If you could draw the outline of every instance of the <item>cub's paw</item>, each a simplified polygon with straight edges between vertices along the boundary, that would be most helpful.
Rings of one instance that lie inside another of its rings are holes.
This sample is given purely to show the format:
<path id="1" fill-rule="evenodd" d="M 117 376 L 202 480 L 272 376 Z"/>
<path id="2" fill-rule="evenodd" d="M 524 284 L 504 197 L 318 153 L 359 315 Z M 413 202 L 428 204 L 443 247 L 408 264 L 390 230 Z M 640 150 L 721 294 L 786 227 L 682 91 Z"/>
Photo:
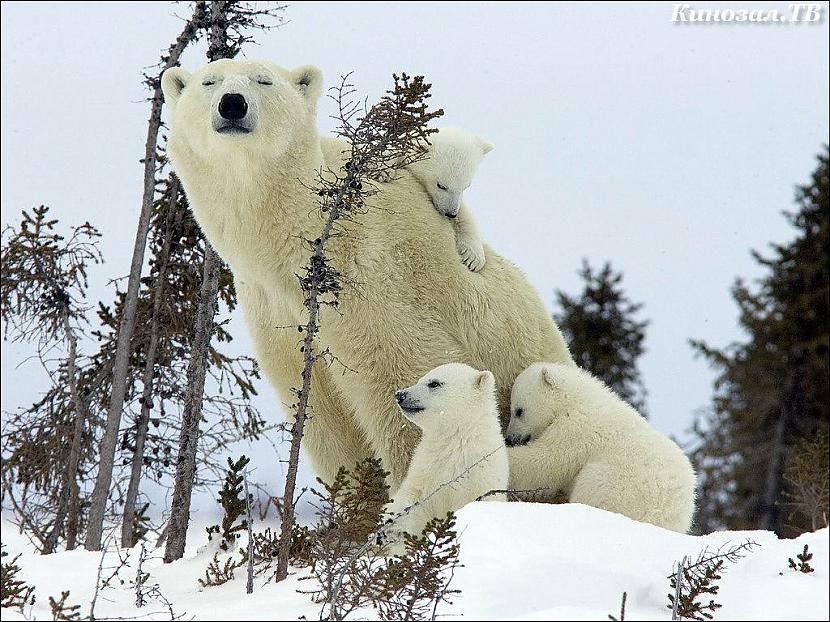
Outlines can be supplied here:
<path id="1" fill-rule="evenodd" d="M 486 260 L 483 245 L 480 243 L 468 243 L 462 240 L 457 240 L 457 250 L 461 258 L 463 264 L 472 272 L 478 272 L 484 267 Z"/>

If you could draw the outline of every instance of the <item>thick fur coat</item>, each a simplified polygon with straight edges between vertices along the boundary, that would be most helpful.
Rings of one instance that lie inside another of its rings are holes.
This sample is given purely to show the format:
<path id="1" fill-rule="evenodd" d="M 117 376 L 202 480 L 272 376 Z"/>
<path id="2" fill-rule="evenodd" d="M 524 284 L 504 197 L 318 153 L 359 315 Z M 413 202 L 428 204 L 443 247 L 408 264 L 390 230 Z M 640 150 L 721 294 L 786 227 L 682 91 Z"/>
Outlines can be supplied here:
<path id="1" fill-rule="evenodd" d="M 680 532 L 687 532 L 691 525 L 695 507 L 695 474 L 689 460 L 673 441 L 651 428 L 639 413 L 588 372 L 571 365 L 536 363 L 520 374 L 513 387 L 508 438 L 511 466 L 510 489 L 537 492 L 550 499 L 562 492 L 572 503 L 580 503 L 622 514 L 631 518 Z"/>
<path id="2" fill-rule="evenodd" d="M 464 364 L 450 363 L 430 371 L 413 386 L 395 393 L 402 414 L 422 430 L 422 438 L 414 452 L 407 475 L 386 511 L 392 517 L 399 516 L 392 529 L 418 535 L 431 518 L 442 518 L 491 491 L 504 491 L 508 483 L 508 457 L 499 421 L 495 393 L 495 379 L 490 371 L 478 371 Z M 486 496 L 487 500 L 503 501 L 506 497 L 502 492 Z"/>
<path id="3" fill-rule="evenodd" d="M 456 238 L 456 247 L 463 262 L 471 271 L 479 271 L 484 267 L 486 260 L 483 244 L 473 217 L 463 200 L 463 193 L 471 184 L 477 169 L 484 156 L 494 148 L 489 142 L 465 130 L 458 128 L 445 127 L 430 135 L 430 146 L 426 157 L 411 164 L 407 168 L 423 185 L 438 212 L 452 219 Z"/>
<path id="4" fill-rule="evenodd" d="M 510 388 L 517 374 L 536 359 L 572 363 L 566 344 L 532 286 L 516 267 L 486 247 L 487 266 L 476 274 L 465 268 L 456 252 L 452 225 L 434 207 L 422 184 L 405 169 L 371 198 L 367 212 L 344 225 L 346 235 L 334 239 L 328 253 L 334 266 L 350 278 L 337 310 L 323 309 L 319 344 L 330 349 L 339 362 L 314 368 L 310 415 L 303 443 L 316 473 L 329 482 L 341 465 L 349 467 L 373 453 L 390 473 L 392 492 L 400 485 L 420 436 L 419 428 L 402 416 L 394 401 L 394 388 L 410 385 L 427 371 L 447 362 L 460 361 L 494 372 L 503 422 L 508 418 Z M 310 65 L 290 71 L 265 61 L 221 59 L 191 74 L 180 67 L 166 71 L 161 84 L 171 113 L 168 151 L 202 231 L 234 273 L 238 295 L 261 367 L 285 405 L 295 402 L 290 388 L 300 385 L 302 364 L 297 328 L 306 318 L 298 277 L 310 254 L 306 241 L 318 238 L 324 223 L 312 188 L 322 167 L 341 168 L 344 144 L 320 137 L 316 129 L 316 106 L 323 86 L 320 71 Z M 235 95 L 232 109 L 239 118 L 228 121 L 228 95 Z"/>

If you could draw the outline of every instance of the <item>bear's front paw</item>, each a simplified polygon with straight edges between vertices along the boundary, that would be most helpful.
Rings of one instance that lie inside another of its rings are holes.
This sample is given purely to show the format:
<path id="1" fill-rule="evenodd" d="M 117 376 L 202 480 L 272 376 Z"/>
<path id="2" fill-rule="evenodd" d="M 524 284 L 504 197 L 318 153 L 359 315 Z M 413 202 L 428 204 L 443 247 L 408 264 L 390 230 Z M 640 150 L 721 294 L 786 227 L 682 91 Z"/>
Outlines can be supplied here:
<path id="1" fill-rule="evenodd" d="M 465 266 L 472 272 L 478 272 L 484 267 L 486 260 L 483 246 L 479 243 L 473 244 L 460 240 L 457 243 L 457 250 Z"/>

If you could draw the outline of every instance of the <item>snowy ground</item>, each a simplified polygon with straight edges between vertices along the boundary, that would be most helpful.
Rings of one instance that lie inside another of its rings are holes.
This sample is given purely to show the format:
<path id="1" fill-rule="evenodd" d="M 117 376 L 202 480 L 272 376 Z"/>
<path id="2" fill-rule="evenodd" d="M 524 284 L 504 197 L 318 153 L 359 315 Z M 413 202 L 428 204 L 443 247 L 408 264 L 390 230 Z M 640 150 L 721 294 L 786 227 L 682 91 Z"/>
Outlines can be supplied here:
<path id="1" fill-rule="evenodd" d="M 727 532 L 698 537 L 677 534 L 585 506 L 508 503 L 478 503 L 461 510 L 458 519 L 463 564 L 452 585 L 461 591 L 453 606 L 439 610 L 439 615 L 469 619 L 607 620 L 609 612 L 618 616 L 621 593 L 628 591 L 627 620 L 669 620 L 667 605 L 668 577 L 674 562 L 687 554 L 695 558 L 702 549 L 751 540 L 761 545 L 743 559 L 724 571 L 716 601 L 724 605 L 715 615 L 716 620 L 828 620 L 828 561 L 830 554 L 827 529 L 792 540 L 780 540 L 770 532 Z M 308 595 L 297 592 L 310 587 L 301 570 L 280 586 L 257 581 L 253 595 L 246 595 L 243 571 L 229 584 L 200 590 L 197 580 L 203 574 L 211 554 L 196 555 L 196 548 L 205 542 L 204 530 L 195 527 L 186 559 L 170 565 L 161 564 L 159 551 L 146 566 L 152 575 L 147 584 L 157 583 L 177 614 L 188 620 L 270 620 L 317 619 L 320 607 L 312 603 Z M 81 617 L 88 616 L 102 554 L 78 550 L 44 557 L 31 553 L 27 542 L 11 524 L 4 522 L 2 539 L 11 554 L 21 553 L 22 577 L 37 588 L 37 603 L 23 615 L 3 608 L 3 620 L 51 619 L 47 597 L 68 589 L 70 602 L 81 605 Z M 130 582 L 134 577 L 138 549 L 131 550 L 131 567 L 122 569 L 119 576 L 124 582 L 99 593 L 95 618 L 169 619 L 169 613 L 156 602 L 136 610 Z M 787 559 L 800 552 L 806 543 L 813 555 L 814 574 L 802 574 L 788 568 Z M 105 568 L 116 563 L 114 552 L 103 559 Z"/>

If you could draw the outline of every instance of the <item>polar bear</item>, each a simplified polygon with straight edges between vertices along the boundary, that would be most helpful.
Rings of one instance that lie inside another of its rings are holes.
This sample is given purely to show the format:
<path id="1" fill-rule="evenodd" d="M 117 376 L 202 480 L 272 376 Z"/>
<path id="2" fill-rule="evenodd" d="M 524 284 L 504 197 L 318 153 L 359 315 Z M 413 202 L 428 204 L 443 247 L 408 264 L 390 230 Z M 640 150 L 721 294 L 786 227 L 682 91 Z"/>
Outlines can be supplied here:
<path id="1" fill-rule="evenodd" d="M 507 489 L 509 468 L 506 448 L 500 425 L 495 394 L 495 378 L 490 371 L 479 371 L 465 364 L 448 363 L 429 371 L 414 386 L 395 392 L 395 398 L 403 415 L 422 430 L 422 438 L 414 452 L 406 477 L 386 509 L 386 514 L 394 519 L 392 530 L 418 535 L 432 518 L 443 517 L 491 491 L 503 491 Z M 505 500 L 504 492 L 488 495 L 487 500 Z"/>
<path id="2" fill-rule="evenodd" d="M 332 365 L 320 359 L 312 369 L 311 414 L 304 432 L 303 447 L 317 476 L 330 483 L 341 465 L 349 468 L 369 456 L 379 457 L 388 472 L 392 492 L 400 485 L 421 432 L 418 427 L 401 416 L 390 389 L 408 385 L 439 364 L 457 360 L 494 373 L 503 425 L 509 415 L 510 386 L 517 375 L 536 359 L 573 363 L 564 340 L 536 292 L 519 269 L 485 246 L 487 269 L 473 275 L 458 259 L 452 228 L 433 206 L 421 183 L 405 169 L 368 198 L 366 212 L 343 224 L 343 234 L 333 239 L 326 252 L 331 262 L 356 287 L 344 287 L 337 309 L 321 309 L 319 343 L 338 358 Z M 288 70 L 266 61 L 223 58 L 192 73 L 178 66 L 163 73 L 162 87 L 169 114 L 168 154 L 203 233 L 232 271 L 239 300 L 261 369 L 285 406 L 296 401 L 292 389 L 300 385 L 303 359 L 296 327 L 308 318 L 297 278 L 310 258 L 306 240 L 318 238 L 324 223 L 314 188 L 320 169 L 340 170 L 345 163 L 345 142 L 320 137 L 317 131 L 317 103 L 324 85 L 320 71 L 311 65 Z"/>
<path id="3" fill-rule="evenodd" d="M 464 264 L 472 271 L 477 272 L 484 267 L 486 260 L 483 245 L 474 220 L 463 201 L 463 193 L 470 185 L 481 159 L 494 148 L 492 144 L 472 133 L 459 128 L 443 127 L 430 135 L 428 151 L 424 158 L 405 166 L 423 185 L 438 212 L 454 220 L 455 241 L 457 250 Z"/>
<path id="4" fill-rule="evenodd" d="M 550 499 L 558 492 L 564 493 L 570 502 L 581 503 L 625 515 L 633 519 L 685 533 L 691 526 L 695 505 L 695 474 L 689 460 L 674 442 L 651 428 L 642 416 L 594 376 L 574 366 L 537 362 L 520 374 L 514 383 L 511 399 L 511 418 L 508 426 L 507 437 L 511 459 L 510 490 L 541 491 Z"/>

